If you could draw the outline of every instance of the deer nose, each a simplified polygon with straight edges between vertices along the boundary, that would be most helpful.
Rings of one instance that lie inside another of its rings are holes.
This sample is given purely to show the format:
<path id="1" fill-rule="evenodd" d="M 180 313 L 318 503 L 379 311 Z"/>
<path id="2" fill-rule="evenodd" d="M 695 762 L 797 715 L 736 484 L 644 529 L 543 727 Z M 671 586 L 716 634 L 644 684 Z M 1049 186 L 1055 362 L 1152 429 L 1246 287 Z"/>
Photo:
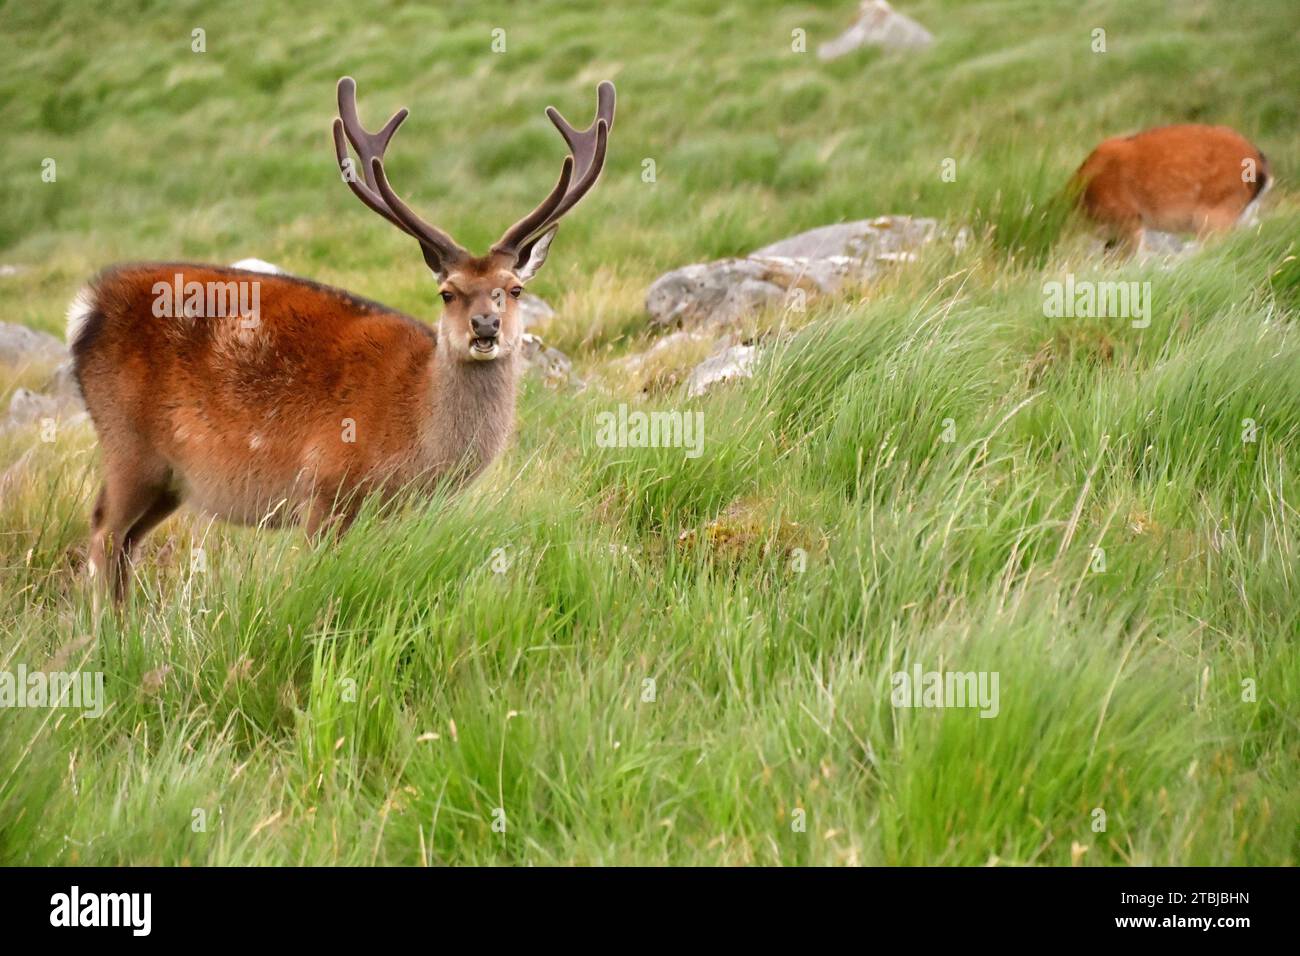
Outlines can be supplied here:
<path id="1" fill-rule="evenodd" d="M 499 316 L 482 314 L 471 315 L 470 323 L 475 337 L 482 338 L 495 338 L 499 335 L 500 321 Z"/>

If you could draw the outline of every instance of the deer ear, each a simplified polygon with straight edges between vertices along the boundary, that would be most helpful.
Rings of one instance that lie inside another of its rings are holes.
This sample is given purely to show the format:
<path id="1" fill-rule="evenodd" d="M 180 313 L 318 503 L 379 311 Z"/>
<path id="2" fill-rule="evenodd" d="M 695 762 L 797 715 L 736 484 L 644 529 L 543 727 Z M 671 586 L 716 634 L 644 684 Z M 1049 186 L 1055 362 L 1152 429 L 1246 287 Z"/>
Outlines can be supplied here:
<path id="1" fill-rule="evenodd" d="M 558 229 L 557 224 L 527 245 L 519 252 L 514 271 L 521 282 L 526 282 L 535 276 L 545 262 L 552 242 Z"/>
<path id="2" fill-rule="evenodd" d="M 421 243 L 422 250 L 426 263 L 436 278 L 439 283 L 445 280 L 447 275 L 447 270 L 438 252 L 427 245 Z"/>

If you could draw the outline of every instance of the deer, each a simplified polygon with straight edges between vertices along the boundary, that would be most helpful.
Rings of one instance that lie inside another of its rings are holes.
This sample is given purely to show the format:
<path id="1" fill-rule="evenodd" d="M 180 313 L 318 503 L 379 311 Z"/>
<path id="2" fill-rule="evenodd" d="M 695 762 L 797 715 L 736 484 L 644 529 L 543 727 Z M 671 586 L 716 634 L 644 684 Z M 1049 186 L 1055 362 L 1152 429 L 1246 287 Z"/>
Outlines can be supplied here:
<path id="1" fill-rule="evenodd" d="M 522 329 L 516 300 L 546 260 L 561 219 L 592 189 L 603 171 L 615 108 L 615 88 L 608 80 L 598 84 L 596 117 L 584 131 L 575 128 L 552 106 L 545 111 L 568 147 L 556 185 L 534 209 L 506 230 L 485 255 L 475 256 L 401 200 L 385 172 L 384 153 L 409 111 L 402 107 L 376 132 L 367 131 L 358 117 L 355 80 L 345 75 L 337 84 L 338 115 L 332 122 L 333 145 L 342 178 L 362 204 L 418 243 L 441 300 L 441 313 L 429 323 L 342 290 L 297 277 L 190 263 L 129 263 L 105 269 L 75 296 L 68 310 L 67 338 L 76 379 L 98 439 L 104 478 L 90 517 L 89 576 L 118 604 L 127 595 L 136 552 L 146 535 L 184 503 L 234 524 L 262 527 L 302 526 L 315 539 L 331 528 L 345 531 L 370 495 L 389 501 L 404 490 L 463 489 L 501 453 L 513 433 Z"/>
<path id="2" fill-rule="evenodd" d="M 1107 236 L 1108 246 L 1130 253 L 1140 248 L 1144 230 L 1178 233 L 1194 233 L 1201 237 L 1226 231 L 1252 217 L 1262 195 L 1272 184 L 1266 156 L 1240 134 L 1228 127 L 1188 124 L 1152 128 L 1130 136 L 1108 139 L 1096 147 L 1070 181 L 1083 213 Z"/>

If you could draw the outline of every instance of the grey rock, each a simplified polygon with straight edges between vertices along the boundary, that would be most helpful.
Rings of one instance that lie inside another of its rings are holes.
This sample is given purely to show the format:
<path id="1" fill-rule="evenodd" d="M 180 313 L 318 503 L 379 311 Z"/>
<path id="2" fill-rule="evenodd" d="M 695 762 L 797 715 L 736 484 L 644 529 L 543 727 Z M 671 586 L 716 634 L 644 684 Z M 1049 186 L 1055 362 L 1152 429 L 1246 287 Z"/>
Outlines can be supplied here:
<path id="1" fill-rule="evenodd" d="M 537 295 L 525 291 L 518 300 L 518 313 L 522 327 L 526 330 L 548 321 L 554 317 L 554 311 L 548 303 Z"/>
<path id="2" fill-rule="evenodd" d="M 912 50 L 923 49 L 933 43 L 934 37 L 929 31 L 914 20 L 896 11 L 884 0 L 863 0 L 859 8 L 857 19 L 845 32 L 833 40 L 818 46 L 818 57 L 824 61 L 835 59 L 866 46 L 872 46 L 902 50 Z"/>
<path id="3" fill-rule="evenodd" d="M 729 381 L 751 378 L 757 357 L 757 347 L 746 345 L 731 345 L 717 352 L 698 365 L 691 373 L 687 381 L 688 394 L 692 396 L 703 395 L 716 385 Z"/>
<path id="4" fill-rule="evenodd" d="M 912 260 L 919 248 L 934 240 L 941 233 L 937 221 L 903 216 L 888 216 L 821 227 L 757 249 L 749 257 L 688 265 L 661 276 L 647 291 L 646 308 L 655 326 L 693 328 L 731 326 L 762 309 L 785 304 L 802 307 L 802 296 L 796 304 L 795 290 L 802 290 L 805 296 L 833 292 L 849 281 L 859 282 L 873 280 L 888 263 Z"/>
<path id="5" fill-rule="evenodd" d="M 892 261 L 914 257 L 916 249 L 934 239 L 939 229 L 936 219 L 905 216 L 881 216 L 873 219 L 834 224 L 813 229 L 765 246 L 749 254 L 753 257 L 821 258 L 844 257 L 859 259 L 869 258 Z"/>
<path id="6" fill-rule="evenodd" d="M 1138 247 L 1137 254 L 1140 261 L 1146 261 L 1153 258 L 1161 259 L 1186 257 L 1200 248 L 1199 243 L 1193 238 L 1151 230 L 1144 230 Z"/>
<path id="7" fill-rule="evenodd" d="M 0 322 L 0 361 L 7 364 L 46 363 L 55 363 L 67 358 L 67 352 L 62 342 L 54 336 L 12 323 Z"/>
<path id="8" fill-rule="evenodd" d="M 540 336 L 524 332 L 521 339 L 521 374 L 534 374 L 540 376 L 545 384 L 552 387 L 570 386 L 580 388 L 584 383 L 574 374 L 571 360 L 559 350 L 546 345 Z"/>
<path id="9" fill-rule="evenodd" d="M 0 428 L 19 427 L 32 424 L 45 419 L 61 420 L 67 422 L 84 420 L 85 414 L 80 408 L 80 403 L 53 395 L 38 393 L 25 388 L 19 388 L 12 395 L 6 415 Z"/>
<path id="10" fill-rule="evenodd" d="M 43 389 L 45 393 L 64 401 L 82 403 L 82 397 L 75 377 L 72 363 L 70 359 L 58 366 Z"/>
<path id="11" fill-rule="evenodd" d="M 764 307 L 778 303 L 784 298 L 788 287 L 797 282 L 797 265 L 793 271 L 784 263 L 752 259 L 729 259 L 711 263 L 692 264 L 670 272 L 656 280 L 647 292 L 646 307 L 655 324 L 662 327 L 711 325 L 724 326 L 732 324 Z"/>
<path id="12" fill-rule="evenodd" d="M 669 354 L 694 344 L 713 341 L 713 336 L 705 332 L 693 330 L 677 330 L 659 338 L 646 350 L 629 354 L 615 361 L 615 365 L 622 371 L 631 374 L 636 374 L 643 370 L 647 364 Z"/>
<path id="13" fill-rule="evenodd" d="M 1202 247 L 1195 237 L 1144 229 L 1141 238 L 1133 252 L 1133 259 L 1140 264 L 1152 264 L 1165 269 L 1175 268 L 1184 259 L 1192 255 Z M 1087 243 L 1088 255 L 1098 259 L 1127 256 L 1125 251 L 1108 248 L 1105 239 L 1100 236 L 1093 236 Z"/>

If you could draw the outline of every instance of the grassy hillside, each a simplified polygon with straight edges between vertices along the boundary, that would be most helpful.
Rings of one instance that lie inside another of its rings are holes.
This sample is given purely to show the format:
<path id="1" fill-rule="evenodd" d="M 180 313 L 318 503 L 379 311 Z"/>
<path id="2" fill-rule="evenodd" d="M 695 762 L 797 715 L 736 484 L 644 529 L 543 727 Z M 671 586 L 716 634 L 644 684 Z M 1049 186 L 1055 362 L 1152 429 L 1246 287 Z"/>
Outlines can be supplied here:
<path id="1" fill-rule="evenodd" d="M 421 211 L 480 250 L 554 182 L 563 148 L 541 112 L 548 102 L 584 123 L 600 78 L 617 81 L 620 108 L 604 182 L 565 223 L 535 288 L 558 312 L 544 333 L 591 383 L 579 394 L 528 383 L 513 449 L 467 494 L 367 516 L 338 545 L 311 547 L 299 532 L 251 533 L 183 513 L 146 544 L 139 598 L 122 618 L 94 620 L 81 571 L 98 458 L 90 428 L 0 433 L 0 667 L 102 670 L 110 709 L 97 721 L 66 711 L 0 709 L 0 863 L 1296 864 L 1300 850 L 1300 225 L 1294 181 L 1300 158 L 1300 9 L 1292 2 L 906 2 L 938 42 L 919 56 L 864 52 L 827 64 L 791 50 L 791 30 L 805 29 L 810 50 L 846 25 L 852 4 L 668 0 L 632 10 L 596 2 L 393 4 L 291 1 L 251 16 L 244 3 L 0 2 L 0 262 L 26 267 L 0 279 L 0 318 L 61 334 L 63 308 L 88 275 L 116 259 L 256 257 L 433 319 L 437 296 L 413 244 L 360 207 L 339 181 L 327 132 L 338 75 L 357 76 L 363 117 L 372 124 L 403 103 L 414 111 L 392 149 L 391 176 Z M 650 344 L 643 292 L 667 268 L 749 250 L 804 228 L 885 213 L 928 215 L 974 230 L 964 252 L 940 247 L 870 287 L 754 324 L 800 326 L 745 385 L 689 401 L 667 372 L 649 384 L 618 371 L 617 359 Z M 1262 222 L 1173 265 L 1103 263 L 1051 206 L 1065 179 L 1100 138 L 1178 120 L 1232 124 L 1261 146 L 1279 179 Z M 595 417 L 623 402 L 704 412 L 705 453 L 597 447 Z M 1152 323 L 1044 317 L 1042 283 L 1067 274 L 1152 283 Z M 916 665 L 1000 674 L 999 714 L 891 707 L 891 673 Z M 50 369 L 0 367 L 0 402 Z M 1107 30 L 1107 53 L 1090 50 L 1095 27 Z M 206 30 L 206 53 L 190 52 L 193 29 Z"/>

